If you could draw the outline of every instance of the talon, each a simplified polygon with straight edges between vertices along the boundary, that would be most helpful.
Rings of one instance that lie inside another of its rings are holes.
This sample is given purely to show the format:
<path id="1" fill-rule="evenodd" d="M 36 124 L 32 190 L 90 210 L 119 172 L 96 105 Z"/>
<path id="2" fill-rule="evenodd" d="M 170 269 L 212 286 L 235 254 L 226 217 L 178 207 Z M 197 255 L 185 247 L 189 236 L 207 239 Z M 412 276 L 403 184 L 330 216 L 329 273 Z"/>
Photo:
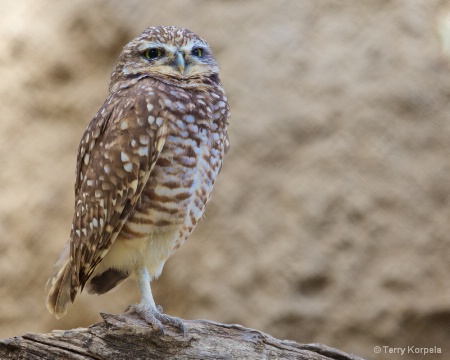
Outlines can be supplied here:
<path id="1" fill-rule="evenodd" d="M 137 314 L 150 325 L 152 325 L 157 331 L 159 330 L 160 335 L 163 336 L 165 332 L 164 333 L 164 328 L 161 322 L 156 317 L 156 312 L 155 312 L 150 309 L 148 309 L 142 308 L 139 304 L 129 305 L 126 312 L 129 313 L 135 313 Z"/>
<path id="2" fill-rule="evenodd" d="M 159 330 L 161 336 L 165 336 L 165 331 L 163 323 L 167 323 L 179 328 L 184 336 L 186 335 L 186 329 L 183 322 L 180 318 L 174 317 L 164 314 L 159 311 L 163 307 L 159 306 L 156 308 L 146 308 L 139 304 L 131 305 L 127 308 L 127 313 L 136 313 L 148 323 Z"/>
<path id="3" fill-rule="evenodd" d="M 168 323 L 180 329 L 184 337 L 186 334 L 186 329 L 183 322 L 180 318 L 174 317 L 164 314 L 160 313 L 160 314 L 155 315 L 161 322 Z"/>
<path id="4" fill-rule="evenodd" d="M 165 331 L 163 326 L 161 323 L 158 325 L 160 336 L 165 336 Z"/>
<path id="5" fill-rule="evenodd" d="M 183 336 L 186 336 L 186 329 L 183 322 L 181 322 L 179 328 L 180 326 L 180 328 L 182 332 Z"/>

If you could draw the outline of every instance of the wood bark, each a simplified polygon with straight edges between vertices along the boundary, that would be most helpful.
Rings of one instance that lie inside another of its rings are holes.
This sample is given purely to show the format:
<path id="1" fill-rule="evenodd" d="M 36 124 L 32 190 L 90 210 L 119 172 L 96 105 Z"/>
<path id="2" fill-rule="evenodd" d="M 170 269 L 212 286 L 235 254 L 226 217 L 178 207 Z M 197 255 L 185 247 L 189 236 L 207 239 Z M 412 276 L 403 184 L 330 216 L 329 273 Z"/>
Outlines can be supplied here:
<path id="1" fill-rule="evenodd" d="M 35 334 L 31 333 L 7 339 L 0 340 L 0 359 L 65 359 L 69 360 L 116 359 L 136 360 L 141 359 L 280 359 L 325 360 L 363 360 L 361 358 L 321 344 L 302 344 L 292 341 L 280 340 L 256 330 L 237 325 L 227 325 L 204 320 L 184 320 L 186 335 L 170 325 L 165 325 L 166 332 L 163 336 L 142 320 L 134 315 L 128 314 L 115 315 L 102 314 L 104 321 L 88 327 L 69 330 L 56 330 L 48 334 Z"/>

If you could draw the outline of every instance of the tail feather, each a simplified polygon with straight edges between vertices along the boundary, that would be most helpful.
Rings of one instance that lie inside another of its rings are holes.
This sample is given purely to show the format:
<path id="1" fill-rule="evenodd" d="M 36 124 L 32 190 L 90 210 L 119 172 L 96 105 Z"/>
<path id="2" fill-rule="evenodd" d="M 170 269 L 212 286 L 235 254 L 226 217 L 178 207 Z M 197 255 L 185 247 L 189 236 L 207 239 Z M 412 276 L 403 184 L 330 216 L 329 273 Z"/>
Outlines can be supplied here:
<path id="1" fill-rule="evenodd" d="M 73 268 L 70 259 L 70 247 L 68 243 L 54 267 L 46 286 L 51 286 L 48 295 L 46 304 L 48 311 L 58 319 L 62 318 L 67 312 L 68 305 L 73 302 L 78 290 L 78 284 L 73 283 L 76 278 L 73 273 Z"/>

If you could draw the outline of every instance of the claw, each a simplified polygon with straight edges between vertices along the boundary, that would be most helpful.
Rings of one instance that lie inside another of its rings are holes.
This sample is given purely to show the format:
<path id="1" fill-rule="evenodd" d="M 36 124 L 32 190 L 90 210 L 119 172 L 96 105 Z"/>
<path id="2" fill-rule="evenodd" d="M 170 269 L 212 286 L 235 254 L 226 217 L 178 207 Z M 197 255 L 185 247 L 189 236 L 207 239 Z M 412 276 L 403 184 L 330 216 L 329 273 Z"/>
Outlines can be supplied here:
<path id="1" fill-rule="evenodd" d="M 174 317 L 161 313 L 162 307 L 158 306 L 156 309 L 152 308 L 145 307 L 140 304 L 136 304 L 134 305 L 130 305 L 127 309 L 126 313 L 136 313 L 143 318 L 146 322 L 159 330 L 161 336 L 164 336 L 165 334 L 163 323 L 167 323 L 179 328 L 184 336 L 186 335 L 186 329 L 183 322 L 180 318 Z"/>
<path id="2" fill-rule="evenodd" d="M 186 329 L 183 322 L 180 318 L 175 317 L 160 313 L 157 316 L 156 314 L 157 320 L 158 318 L 161 322 L 168 323 L 180 329 L 184 337 L 186 334 Z"/>

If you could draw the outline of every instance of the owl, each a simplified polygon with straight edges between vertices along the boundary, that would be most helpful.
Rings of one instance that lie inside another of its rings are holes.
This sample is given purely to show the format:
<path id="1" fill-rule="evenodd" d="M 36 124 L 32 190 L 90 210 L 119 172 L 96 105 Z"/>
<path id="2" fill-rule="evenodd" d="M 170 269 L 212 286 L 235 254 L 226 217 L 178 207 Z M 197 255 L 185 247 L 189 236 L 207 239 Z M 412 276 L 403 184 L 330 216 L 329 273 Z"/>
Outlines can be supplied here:
<path id="1" fill-rule="evenodd" d="M 49 291 L 46 306 L 58 319 L 66 314 L 68 306 L 85 287 L 89 293 L 104 294 L 128 278 L 136 279 L 141 293 L 141 302 L 130 306 L 128 311 L 138 314 L 162 333 L 164 323 L 173 324 L 185 332 L 182 320 L 162 313 L 162 309 L 156 305 L 152 295 L 150 283 L 160 275 L 166 261 L 187 239 L 204 213 L 216 179 L 222 167 L 222 160 L 229 147 L 227 128 L 229 116 L 229 106 L 219 79 L 218 68 L 208 43 L 190 30 L 174 27 L 159 26 L 149 28 L 123 48 L 111 77 L 108 98 L 85 130 L 78 149 L 75 186 L 75 206 L 70 238 L 53 269 L 48 282 Z"/>

